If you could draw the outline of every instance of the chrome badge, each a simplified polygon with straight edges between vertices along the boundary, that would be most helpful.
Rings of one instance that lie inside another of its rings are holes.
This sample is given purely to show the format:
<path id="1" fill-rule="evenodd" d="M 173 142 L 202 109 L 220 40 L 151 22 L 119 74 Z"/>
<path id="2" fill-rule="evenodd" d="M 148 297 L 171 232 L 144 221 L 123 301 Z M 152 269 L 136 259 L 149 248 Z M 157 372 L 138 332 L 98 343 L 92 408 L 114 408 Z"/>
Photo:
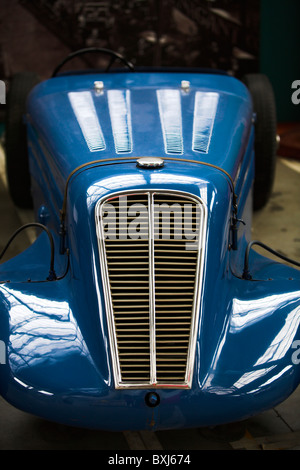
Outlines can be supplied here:
<path id="1" fill-rule="evenodd" d="M 156 157 L 142 157 L 138 159 L 137 162 L 138 167 L 145 168 L 160 168 L 164 166 L 164 161 L 162 158 Z"/>

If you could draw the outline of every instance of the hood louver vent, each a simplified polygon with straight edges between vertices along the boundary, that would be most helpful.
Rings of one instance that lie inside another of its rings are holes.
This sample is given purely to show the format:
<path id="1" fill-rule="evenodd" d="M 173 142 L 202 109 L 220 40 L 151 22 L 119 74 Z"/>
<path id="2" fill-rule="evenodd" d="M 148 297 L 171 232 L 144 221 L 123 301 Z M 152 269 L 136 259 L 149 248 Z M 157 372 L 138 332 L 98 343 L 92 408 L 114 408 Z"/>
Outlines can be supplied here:
<path id="1" fill-rule="evenodd" d="M 154 192 L 136 193 L 118 195 L 101 202 L 96 206 L 96 219 L 109 328 L 111 348 L 116 388 L 124 388 L 169 387 L 178 388 L 190 386 L 194 362 L 195 338 L 198 322 L 199 304 L 203 266 L 203 248 L 205 225 L 205 208 L 201 201 L 193 197 L 171 192 Z"/>

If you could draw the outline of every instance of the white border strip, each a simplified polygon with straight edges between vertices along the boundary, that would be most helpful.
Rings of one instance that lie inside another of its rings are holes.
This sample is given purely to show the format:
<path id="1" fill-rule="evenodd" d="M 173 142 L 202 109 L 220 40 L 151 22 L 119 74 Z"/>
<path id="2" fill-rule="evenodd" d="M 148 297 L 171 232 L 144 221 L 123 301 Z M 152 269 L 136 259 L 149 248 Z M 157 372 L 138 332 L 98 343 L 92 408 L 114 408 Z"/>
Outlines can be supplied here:
<path id="1" fill-rule="evenodd" d="M 210 145 L 211 139 L 217 108 L 219 98 L 219 94 L 212 92 L 196 92 L 195 97 L 194 114 L 193 133 L 192 150 L 197 152 L 208 153 Z"/>
<path id="2" fill-rule="evenodd" d="M 106 146 L 102 131 L 94 104 L 92 94 L 89 92 L 69 92 L 68 95 L 71 105 L 76 117 L 86 142 L 90 151 L 93 152 L 105 150 Z"/>
<path id="3" fill-rule="evenodd" d="M 157 90 L 157 97 L 161 124 L 164 141 L 165 151 L 166 154 L 183 154 L 182 120 L 181 111 L 181 98 L 179 90 L 169 89 L 163 89 L 161 90 Z"/>
<path id="4" fill-rule="evenodd" d="M 132 152 L 132 129 L 131 120 L 130 97 L 130 90 L 110 90 L 107 92 L 108 100 L 109 110 L 112 127 L 113 134 L 115 145 L 116 153 L 128 153 Z"/>

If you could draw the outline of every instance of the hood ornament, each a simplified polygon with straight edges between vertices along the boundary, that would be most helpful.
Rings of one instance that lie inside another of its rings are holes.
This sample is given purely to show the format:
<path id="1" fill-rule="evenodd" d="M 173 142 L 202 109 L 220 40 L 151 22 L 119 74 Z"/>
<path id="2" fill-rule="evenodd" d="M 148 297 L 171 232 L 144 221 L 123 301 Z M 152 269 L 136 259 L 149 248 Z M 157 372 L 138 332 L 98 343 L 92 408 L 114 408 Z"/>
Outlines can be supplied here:
<path id="1" fill-rule="evenodd" d="M 164 166 L 164 161 L 162 158 L 156 157 L 142 157 L 137 159 L 137 166 L 141 168 L 147 168 L 151 169 L 156 168 L 160 168 Z"/>

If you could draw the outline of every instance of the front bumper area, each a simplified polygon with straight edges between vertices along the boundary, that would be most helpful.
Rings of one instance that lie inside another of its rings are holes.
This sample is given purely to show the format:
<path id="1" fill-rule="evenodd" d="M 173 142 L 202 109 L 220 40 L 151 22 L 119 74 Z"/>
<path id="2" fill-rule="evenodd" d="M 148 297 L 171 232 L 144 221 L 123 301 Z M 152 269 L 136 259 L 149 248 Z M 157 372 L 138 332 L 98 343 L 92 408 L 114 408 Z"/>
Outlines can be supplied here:
<path id="1" fill-rule="evenodd" d="M 82 310 L 89 311 L 83 294 L 79 303 L 75 294 L 79 284 L 67 277 L 61 281 L 49 283 L 10 283 L 0 285 L 0 323 L 1 339 L 6 345 L 5 361 L 0 366 L 0 390 L 2 397 L 17 408 L 46 419 L 74 426 L 113 431 L 132 430 L 155 430 L 198 427 L 219 424 L 241 420 L 270 408 L 286 399 L 299 384 L 300 371 L 299 334 L 300 310 L 299 281 L 289 281 L 289 292 L 286 283 L 257 283 L 236 279 L 224 284 L 225 296 L 220 296 L 216 303 L 204 305 L 198 333 L 193 381 L 189 390 L 172 389 L 117 390 L 114 385 L 105 318 L 97 312 L 82 315 Z M 150 391 L 159 394 L 159 404 L 153 408 L 147 404 L 146 396 Z M 220 315 L 221 307 L 224 313 Z"/>

